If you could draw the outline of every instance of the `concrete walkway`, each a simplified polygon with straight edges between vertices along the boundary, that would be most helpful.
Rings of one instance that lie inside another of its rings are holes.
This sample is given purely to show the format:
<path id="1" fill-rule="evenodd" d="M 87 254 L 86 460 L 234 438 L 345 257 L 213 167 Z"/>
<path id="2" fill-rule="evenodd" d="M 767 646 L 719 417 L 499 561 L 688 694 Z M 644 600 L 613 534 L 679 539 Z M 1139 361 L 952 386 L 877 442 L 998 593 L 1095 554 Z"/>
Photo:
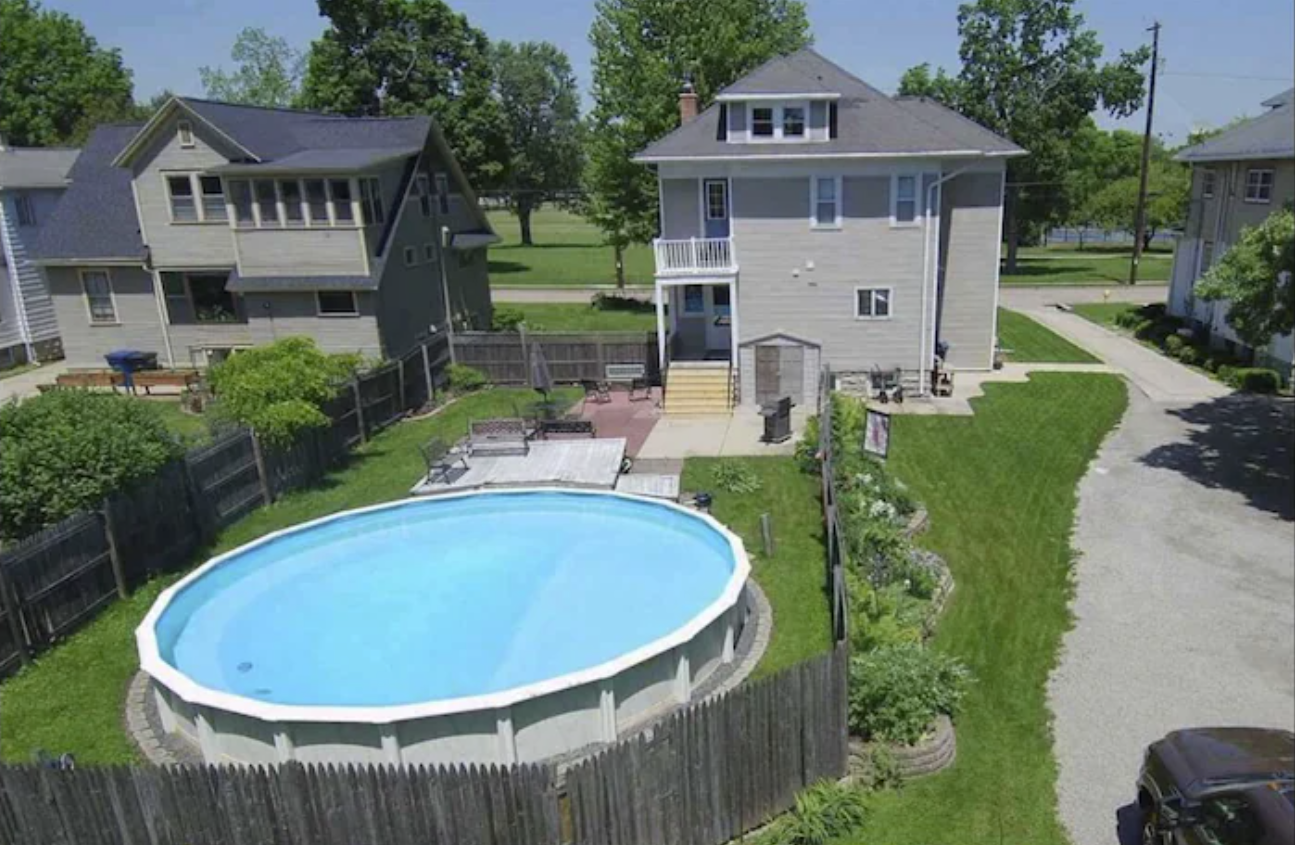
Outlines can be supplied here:
<path id="1" fill-rule="evenodd" d="M 1140 284 L 1135 287 L 1113 284 L 1099 285 L 1033 286 L 1001 286 L 1000 291 L 1000 306 L 1019 311 L 1059 304 L 1069 304 L 1099 302 L 1127 302 L 1141 305 L 1167 301 L 1168 287 L 1163 284 Z"/>
<path id="2" fill-rule="evenodd" d="M 1070 314 L 1039 307 L 1025 312 L 1107 361 L 1131 381 L 1129 410 L 1080 484 L 1074 545 L 1080 553 L 1076 566 L 1075 620 L 1048 688 L 1059 769 L 1058 794 L 1061 817 L 1075 845 L 1107 845 L 1138 842 L 1134 782 L 1145 746 L 1174 728 L 1197 725 L 1245 725 L 1295 727 L 1295 603 L 1295 488 L 1292 484 L 1292 403 L 1233 394 L 1224 386 L 1130 340 Z"/>
<path id="3" fill-rule="evenodd" d="M 56 362 L 7 378 L 0 378 L 0 403 L 17 398 L 23 398 L 38 394 L 38 385 L 53 383 L 60 374 L 66 371 L 67 365 L 62 362 Z"/>

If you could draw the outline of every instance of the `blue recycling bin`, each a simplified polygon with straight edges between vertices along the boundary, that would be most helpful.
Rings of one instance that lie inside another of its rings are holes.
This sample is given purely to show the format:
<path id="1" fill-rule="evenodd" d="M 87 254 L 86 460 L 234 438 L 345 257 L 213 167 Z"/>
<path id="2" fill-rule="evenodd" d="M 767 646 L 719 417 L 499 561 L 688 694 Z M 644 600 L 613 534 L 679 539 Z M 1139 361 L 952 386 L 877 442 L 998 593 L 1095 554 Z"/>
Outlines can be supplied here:
<path id="1" fill-rule="evenodd" d="M 104 357 L 111 368 L 123 374 L 123 384 L 128 392 L 134 392 L 134 385 L 133 374 L 139 370 L 153 369 L 157 368 L 157 353 L 126 349 L 110 351 Z"/>

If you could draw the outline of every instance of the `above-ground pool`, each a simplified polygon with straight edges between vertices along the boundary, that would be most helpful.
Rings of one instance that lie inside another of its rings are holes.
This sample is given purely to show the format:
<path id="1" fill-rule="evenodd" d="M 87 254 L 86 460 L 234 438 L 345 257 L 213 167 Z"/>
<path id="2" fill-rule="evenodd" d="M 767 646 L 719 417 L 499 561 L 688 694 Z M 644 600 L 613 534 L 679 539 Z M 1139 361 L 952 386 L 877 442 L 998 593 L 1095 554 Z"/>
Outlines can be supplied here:
<path id="1" fill-rule="evenodd" d="M 692 690 L 730 660 L 746 615 L 745 583 L 750 569 L 740 540 L 709 517 L 671 504 L 612 493 L 559 490 L 474 492 L 406 501 L 338 514 L 265 537 L 211 561 L 162 594 L 137 632 L 142 668 L 151 676 L 162 727 L 195 744 L 208 762 L 269 762 L 504 763 L 533 761 L 607 741 L 693 696 Z"/>

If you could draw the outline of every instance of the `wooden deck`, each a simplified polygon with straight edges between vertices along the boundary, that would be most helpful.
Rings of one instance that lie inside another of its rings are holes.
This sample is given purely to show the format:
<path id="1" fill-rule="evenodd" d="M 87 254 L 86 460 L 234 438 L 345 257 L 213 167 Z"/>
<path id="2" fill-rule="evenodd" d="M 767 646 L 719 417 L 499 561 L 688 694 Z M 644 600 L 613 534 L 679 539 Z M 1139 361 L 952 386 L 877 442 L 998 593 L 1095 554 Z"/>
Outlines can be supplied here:
<path id="1" fill-rule="evenodd" d="M 611 489 L 617 481 L 627 442 L 624 438 L 601 438 L 594 439 L 541 441 L 531 443 L 528 455 L 505 455 L 468 457 L 468 470 L 457 468 L 432 483 L 423 477 L 411 490 L 411 495 L 427 495 L 481 488 L 555 485 Z"/>

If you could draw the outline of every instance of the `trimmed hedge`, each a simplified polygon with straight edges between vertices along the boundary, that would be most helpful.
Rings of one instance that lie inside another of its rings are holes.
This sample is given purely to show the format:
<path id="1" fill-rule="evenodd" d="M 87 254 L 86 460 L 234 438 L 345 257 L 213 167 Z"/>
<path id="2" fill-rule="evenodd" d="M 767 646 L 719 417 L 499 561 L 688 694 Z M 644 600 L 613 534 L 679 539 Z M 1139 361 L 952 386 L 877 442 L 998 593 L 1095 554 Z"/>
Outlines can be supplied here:
<path id="1" fill-rule="evenodd" d="M 1264 368 L 1241 368 L 1233 371 L 1229 382 L 1243 391 L 1260 394 L 1272 394 L 1278 392 L 1281 382 L 1279 374 L 1275 370 Z"/>

